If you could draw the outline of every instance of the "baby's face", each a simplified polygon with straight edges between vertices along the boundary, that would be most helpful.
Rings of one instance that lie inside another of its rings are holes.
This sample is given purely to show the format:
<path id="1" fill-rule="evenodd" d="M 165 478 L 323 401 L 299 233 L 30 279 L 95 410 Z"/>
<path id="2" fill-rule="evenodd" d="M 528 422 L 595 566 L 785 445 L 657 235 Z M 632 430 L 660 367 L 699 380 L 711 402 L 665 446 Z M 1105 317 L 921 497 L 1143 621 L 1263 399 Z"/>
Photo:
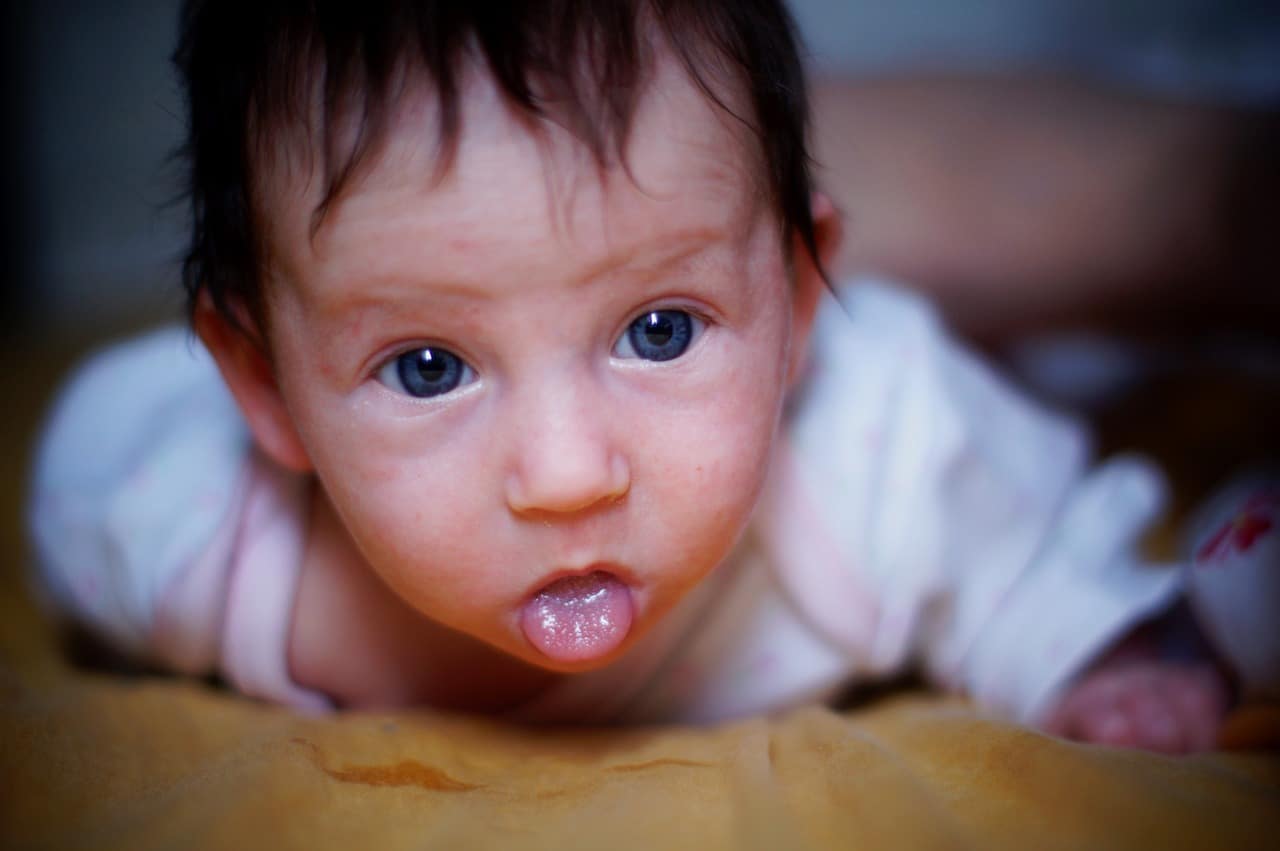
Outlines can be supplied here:
<path id="1" fill-rule="evenodd" d="M 268 306 L 277 384 L 305 453 L 362 554 L 391 590 L 424 615 L 543 668 L 576 672 L 612 662 L 725 557 L 745 527 L 765 477 L 802 322 L 793 322 L 793 295 L 774 214 L 750 179 L 754 166 L 738 128 L 677 72 L 661 71 L 638 110 L 628 151 L 634 181 L 618 168 L 601 177 L 581 145 L 560 134 L 539 143 L 506 112 L 488 81 L 476 79 L 464 89 L 463 132 L 452 169 L 433 185 L 433 111 L 427 96 L 403 111 L 387 147 L 311 233 L 317 176 L 277 174 L 267 185 L 272 265 Z"/>

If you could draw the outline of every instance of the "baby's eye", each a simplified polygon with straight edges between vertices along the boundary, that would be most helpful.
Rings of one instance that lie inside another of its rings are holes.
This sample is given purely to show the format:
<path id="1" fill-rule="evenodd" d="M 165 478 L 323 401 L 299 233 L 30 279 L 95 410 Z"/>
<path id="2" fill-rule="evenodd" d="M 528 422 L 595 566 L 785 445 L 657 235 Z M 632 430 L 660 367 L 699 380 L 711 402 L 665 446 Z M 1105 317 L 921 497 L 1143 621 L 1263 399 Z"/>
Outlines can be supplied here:
<path id="1" fill-rule="evenodd" d="M 460 386 L 474 380 L 474 371 L 461 358 L 446 349 L 435 347 L 423 347 L 406 352 L 385 363 L 378 371 L 378 380 L 390 389 L 418 398 L 430 398 L 451 392 Z"/>
<path id="2" fill-rule="evenodd" d="M 668 309 L 649 312 L 633 320 L 615 346 L 614 355 L 626 359 L 636 357 L 651 361 L 667 361 L 681 356 L 704 328 L 704 322 L 685 311 Z"/>

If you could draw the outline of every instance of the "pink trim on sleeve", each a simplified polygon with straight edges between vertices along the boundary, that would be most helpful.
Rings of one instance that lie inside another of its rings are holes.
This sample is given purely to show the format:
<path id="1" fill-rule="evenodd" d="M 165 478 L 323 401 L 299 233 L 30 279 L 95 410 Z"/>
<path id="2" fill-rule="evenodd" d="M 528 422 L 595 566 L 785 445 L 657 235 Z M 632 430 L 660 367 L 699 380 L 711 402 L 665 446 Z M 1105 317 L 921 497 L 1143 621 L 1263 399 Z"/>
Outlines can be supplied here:
<path id="1" fill-rule="evenodd" d="M 756 514 L 756 524 L 762 541 L 776 567 L 782 589 L 824 637 L 861 664 L 867 663 L 880 619 L 880 612 L 874 598 L 857 577 L 855 567 L 825 526 L 814 498 L 814 488 L 807 486 L 795 449 L 788 436 L 779 436 L 767 485 Z"/>
<path id="2" fill-rule="evenodd" d="M 241 526 L 232 556 L 222 637 L 222 669 L 228 680 L 242 693 L 315 713 L 333 708 L 329 699 L 322 694 L 298 687 L 289 676 L 287 656 L 289 629 L 305 545 L 311 480 L 278 467 L 255 454 L 251 463 Z"/>

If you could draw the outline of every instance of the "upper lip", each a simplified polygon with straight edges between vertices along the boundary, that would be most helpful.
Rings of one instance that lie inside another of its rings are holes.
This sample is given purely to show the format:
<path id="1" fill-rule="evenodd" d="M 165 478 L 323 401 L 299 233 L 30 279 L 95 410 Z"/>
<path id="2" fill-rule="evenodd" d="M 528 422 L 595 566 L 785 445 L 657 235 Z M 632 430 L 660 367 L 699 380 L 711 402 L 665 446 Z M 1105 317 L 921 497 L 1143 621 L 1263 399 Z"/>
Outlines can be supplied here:
<path id="1" fill-rule="evenodd" d="M 532 583 L 524 596 L 529 599 L 550 585 L 558 581 L 569 577 L 588 576 L 597 572 L 609 574 L 628 586 L 635 587 L 634 578 L 624 566 L 614 562 L 602 561 L 595 561 L 584 566 L 575 568 L 560 568 L 544 574 Z"/>

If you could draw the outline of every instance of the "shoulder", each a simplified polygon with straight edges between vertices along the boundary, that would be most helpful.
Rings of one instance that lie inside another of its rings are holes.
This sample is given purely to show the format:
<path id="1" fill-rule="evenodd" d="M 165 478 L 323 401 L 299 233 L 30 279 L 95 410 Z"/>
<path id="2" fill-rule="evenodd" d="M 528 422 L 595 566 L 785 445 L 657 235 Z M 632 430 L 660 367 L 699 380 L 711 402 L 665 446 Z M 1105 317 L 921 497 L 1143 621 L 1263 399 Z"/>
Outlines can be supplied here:
<path id="1" fill-rule="evenodd" d="M 157 593 L 201 549 L 228 514 L 251 446 L 247 429 L 209 356 L 185 330 L 173 326 L 110 347 L 90 358 L 71 375 L 48 415 L 37 447 L 29 494 L 28 521 L 37 557 L 38 587 L 61 606 L 95 623 L 126 648 L 143 643 Z"/>
<path id="2" fill-rule="evenodd" d="M 928 298 L 900 284 L 884 278 L 861 276 L 840 281 L 834 288 L 834 298 L 828 300 L 818 316 L 819 328 L 827 334 L 844 335 L 852 334 L 876 340 L 900 340 L 905 335 L 943 335 L 944 329 L 936 308 Z"/>
<path id="3" fill-rule="evenodd" d="M 806 423 L 822 422 L 819 432 L 827 433 L 827 425 L 833 421 L 849 429 L 879 418 L 902 397 L 901 388 L 935 358 L 945 339 L 945 331 L 932 305 L 919 295 L 883 279 L 864 277 L 840 282 L 831 295 L 823 299 L 815 316 L 806 371 L 791 400 L 790 417 L 793 432 L 807 430 Z"/>
<path id="4" fill-rule="evenodd" d="M 37 455 L 37 482 L 84 475 L 125 461 L 175 422 L 215 414 L 224 419 L 235 409 L 210 357 L 188 331 L 173 325 L 105 348 L 78 365 L 59 392 L 45 423 Z"/>

